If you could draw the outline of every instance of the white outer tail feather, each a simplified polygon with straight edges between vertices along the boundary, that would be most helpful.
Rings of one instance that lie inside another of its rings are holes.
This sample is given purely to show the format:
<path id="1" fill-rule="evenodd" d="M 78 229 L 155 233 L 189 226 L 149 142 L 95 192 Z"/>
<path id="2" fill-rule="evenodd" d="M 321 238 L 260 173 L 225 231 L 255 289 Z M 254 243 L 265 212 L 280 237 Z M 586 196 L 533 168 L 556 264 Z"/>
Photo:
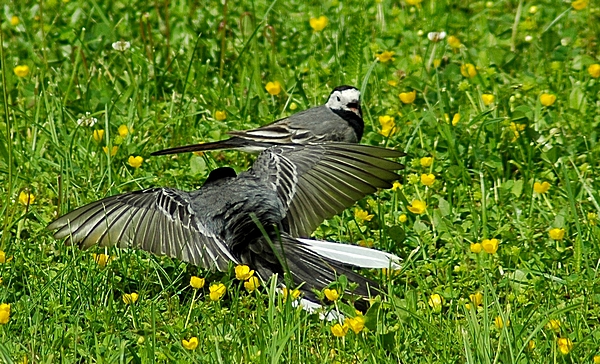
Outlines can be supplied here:
<path id="1" fill-rule="evenodd" d="M 309 239 L 304 239 L 298 238 L 298 240 L 308 245 L 310 250 L 324 257 L 343 263 L 363 268 L 374 268 L 383 269 L 381 268 L 397 269 L 401 268 L 400 264 L 401 258 L 395 255 L 369 248 L 333 242 L 329 242 Z"/>

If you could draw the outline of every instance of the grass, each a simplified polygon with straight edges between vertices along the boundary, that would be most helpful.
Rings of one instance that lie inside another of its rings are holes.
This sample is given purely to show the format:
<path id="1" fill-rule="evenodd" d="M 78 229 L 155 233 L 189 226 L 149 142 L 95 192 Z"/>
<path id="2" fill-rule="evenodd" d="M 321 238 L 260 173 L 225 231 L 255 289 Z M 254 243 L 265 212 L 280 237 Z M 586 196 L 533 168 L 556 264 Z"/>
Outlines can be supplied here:
<path id="1" fill-rule="evenodd" d="M 416 6 L 397 1 L 365 2 L 246 1 L 224 5 L 220 2 L 93 2 L 51 0 L 44 2 L 16 1 L 2 9 L 2 103 L 0 127 L 0 183 L 4 264 L 0 264 L 0 303 L 11 304 L 10 321 L 0 326 L 0 359 L 6 362 L 261 362 L 378 363 L 387 362 L 452 363 L 592 363 L 600 353 L 599 205 L 600 147 L 598 143 L 600 86 L 588 68 L 599 61 L 600 8 L 593 2 L 579 11 L 569 3 L 553 1 L 425 1 Z M 321 225 L 317 238 L 376 246 L 406 258 L 404 269 L 387 276 L 381 272 L 362 272 L 383 282 L 388 293 L 368 311 L 366 330 L 339 338 L 332 335 L 331 324 L 294 308 L 270 287 L 248 294 L 233 273 L 206 272 L 174 260 L 135 251 L 96 248 L 83 252 L 54 240 L 44 227 L 59 214 L 108 195 L 155 186 L 197 189 L 212 168 L 229 164 L 239 171 L 249 167 L 253 157 L 231 151 L 172 157 L 149 157 L 151 151 L 178 145 L 223 138 L 228 130 L 251 128 L 324 102 L 332 87 L 350 83 L 362 89 L 366 129 L 362 143 L 401 149 L 408 153 L 401 189 L 382 191 L 356 204 L 374 217 L 369 221 L 359 220 L 351 209 Z M 220 282 L 227 286 L 227 294 L 215 303 L 208 298 L 208 285 Z M 485 239 L 499 240 L 496 253 L 471 252 Z M 329 22 L 322 31 L 312 31 L 308 19 L 325 15 Z M 416 198 L 427 203 L 426 213 L 414 214 L 407 209 Z M 197 291 L 188 286 L 192 275 L 206 277 L 206 286 Z M 272 96 L 264 88 L 269 81 L 280 81 L 282 92 Z M 105 253 L 115 258 L 102 268 L 91 253 Z M 439 42 L 429 41 L 427 33 L 444 30 L 448 36 Z M 398 94 L 415 90 L 417 99 L 405 105 Z M 199 346 L 187 351 L 180 340 L 198 337 Z M 394 118 L 394 130 L 382 133 L 385 114 Z M 138 302 L 128 305 L 121 298 L 132 291 L 140 294 Z M 111 45 L 119 40 L 131 42 L 131 48 L 120 52 Z M 554 240 L 548 235 L 552 228 L 565 229 L 564 238 Z M 547 193 L 534 192 L 534 182 L 551 184 Z M 129 156 L 143 156 L 141 168 L 130 167 Z M 27 65 L 30 73 L 19 78 L 12 68 Z M 557 96 L 553 105 L 542 105 L 541 94 Z M 376 55 L 392 50 L 394 59 L 378 62 Z M 423 186 L 421 174 L 434 174 L 433 185 Z M 463 76 L 467 62 L 474 65 L 474 77 Z M 452 48 L 449 36 L 455 36 L 463 46 Z M 76 121 L 92 118 L 98 122 L 91 126 Z M 480 291 L 481 305 L 469 298 Z M 104 135 L 96 141 L 92 133 L 104 129 Z M 483 95 L 494 95 L 494 101 L 486 105 Z M 225 120 L 216 120 L 216 111 L 225 112 Z M 431 166 L 421 162 L 422 157 L 433 157 Z M 113 157 L 102 150 L 118 147 Z M 27 192 L 36 198 L 27 205 Z"/>

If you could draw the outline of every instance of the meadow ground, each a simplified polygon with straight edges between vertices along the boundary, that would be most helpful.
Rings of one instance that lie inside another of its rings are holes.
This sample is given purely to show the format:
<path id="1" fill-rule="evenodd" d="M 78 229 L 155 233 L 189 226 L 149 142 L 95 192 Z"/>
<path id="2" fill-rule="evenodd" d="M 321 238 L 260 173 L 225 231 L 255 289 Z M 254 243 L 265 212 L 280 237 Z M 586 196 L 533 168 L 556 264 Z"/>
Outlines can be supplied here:
<path id="1" fill-rule="evenodd" d="M 599 62 L 600 7 L 596 1 L 515 0 L 497 1 L 264 1 L 111 1 L 49 0 L 44 2 L 16 1 L 2 7 L 2 101 L 0 127 L 1 250 L 0 255 L 0 360 L 7 362 L 194 362 L 385 363 L 600 363 L 600 227 Z M 152 151 L 177 145 L 222 139 L 228 130 L 251 128 L 324 102 L 332 87 L 342 84 L 354 84 L 362 90 L 366 132 L 362 143 L 406 150 L 404 178 L 392 189 L 379 192 L 322 225 L 315 234 L 318 238 L 377 247 L 406 258 L 403 270 L 391 272 L 363 271 L 383 284 L 387 293 L 375 301 L 363 320 L 366 326 L 328 323 L 294 308 L 270 287 L 249 292 L 231 269 L 228 273 L 207 272 L 181 262 L 136 251 L 94 248 L 84 252 L 54 240 L 44 227 L 59 214 L 108 195 L 155 186 L 197 189 L 212 168 L 229 164 L 239 171 L 248 168 L 253 157 L 230 151 L 171 157 L 149 157 Z M 204 287 L 196 289 L 189 285 L 192 277 L 204 277 Z M 211 294 L 209 287 L 224 284 L 225 295 Z"/>

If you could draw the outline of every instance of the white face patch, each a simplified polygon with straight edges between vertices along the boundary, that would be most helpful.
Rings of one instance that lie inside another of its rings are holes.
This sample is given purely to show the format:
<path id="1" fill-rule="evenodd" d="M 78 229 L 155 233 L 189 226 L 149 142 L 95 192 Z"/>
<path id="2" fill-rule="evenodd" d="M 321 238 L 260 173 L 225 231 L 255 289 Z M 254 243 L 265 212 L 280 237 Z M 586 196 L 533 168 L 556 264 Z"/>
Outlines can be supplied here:
<path id="1" fill-rule="evenodd" d="M 349 104 L 353 104 L 360 105 L 360 90 L 352 88 L 339 91 L 340 90 L 335 91 L 330 95 L 329 99 L 326 104 L 326 106 L 332 109 L 340 110 L 344 110 L 351 111 L 355 113 L 358 113 L 357 109 L 348 107 Z"/>

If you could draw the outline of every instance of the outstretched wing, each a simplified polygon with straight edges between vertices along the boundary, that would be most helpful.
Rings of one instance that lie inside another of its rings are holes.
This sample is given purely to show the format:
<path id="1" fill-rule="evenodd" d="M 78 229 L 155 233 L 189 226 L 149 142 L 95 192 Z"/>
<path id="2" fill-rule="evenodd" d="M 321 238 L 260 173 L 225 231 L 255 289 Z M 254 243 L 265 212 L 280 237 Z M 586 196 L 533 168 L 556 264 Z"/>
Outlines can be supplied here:
<path id="1" fill-rule="evenodd" d="M 284 225 L 289 227 L 289 233 L 295 237 L 308 237 L 323 220 L 338 214 L 368 194 L 375 192 L 379 188 L 390 188 L 393 182 L 400 177 L 392 171 L 403 169 L 404 165 L 385 159 L 401 157 L 405 154 L 399 151 L 372 146 L 344 143 L 329 143 L 325 144 L 301 145 L 287 145 L 272 147 L 261 153 L 250 172 L 268 179 L 276 190 L 281 201 L 288 208 Z"/>
<path id="2" fill-rule="evenodd" d="M 47 229 L 56 230 L 54 237 L 58 239 L 67 237 L 67 244 L 77 244 L 84 250 L 94 245 L 128 247 L 142 249 L 158 255 L 165 255 L 206 268 L 225 270 L 229 261 L 237 262 L 223 241 L 204 226 L 191 207 L 191 198 L 189 193 L 169 188 L 154 188 L 109 197 L 92 203 L 77 209 L 57 219 L 49 225 Z"/>

